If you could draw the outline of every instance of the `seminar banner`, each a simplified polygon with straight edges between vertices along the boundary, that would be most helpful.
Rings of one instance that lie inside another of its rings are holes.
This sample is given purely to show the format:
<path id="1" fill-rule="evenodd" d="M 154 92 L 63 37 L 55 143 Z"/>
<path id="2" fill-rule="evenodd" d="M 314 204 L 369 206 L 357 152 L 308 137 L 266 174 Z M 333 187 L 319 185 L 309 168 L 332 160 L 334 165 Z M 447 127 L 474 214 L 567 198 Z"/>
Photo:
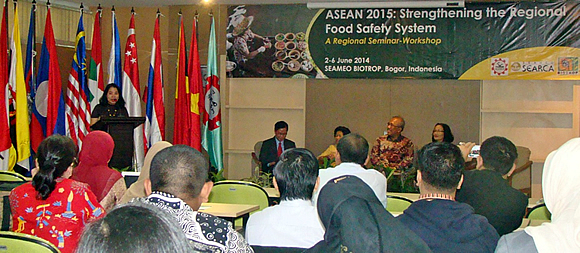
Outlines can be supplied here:
<path id="1" fill-rule="evenodd" d="M 237 77 L 349 78 L 376 78 L 381 79 L 404 78 L 480 80 L 493 79 L 580 80 L 578 61 L 580 54 L 580 18 L 580 1 L 559 1 L 550 3 L 534 2 L 500 3 L 466 3 L 464 8 L 329 9 L 311 10 L 304 5 L 287 5 L 233 6 L 229 8 L 230 20 L 228 27 L 228 56 L 227 69 L 230 76 Z"/>

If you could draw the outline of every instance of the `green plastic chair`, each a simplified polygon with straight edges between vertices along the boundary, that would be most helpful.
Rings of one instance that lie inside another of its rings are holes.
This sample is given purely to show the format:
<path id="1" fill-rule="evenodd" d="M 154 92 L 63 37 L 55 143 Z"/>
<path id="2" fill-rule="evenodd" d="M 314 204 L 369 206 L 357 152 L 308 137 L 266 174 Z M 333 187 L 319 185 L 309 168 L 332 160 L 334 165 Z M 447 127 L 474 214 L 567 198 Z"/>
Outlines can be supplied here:
<path id="1" fill-rule="evenodd" d="M 527 218 L 530 220 L 551 220 L 551 214 L 545 205 L 546 204 L 542 204 L 534 207 L 530 210 L 526 218 Z"/>
<path id="2" fill-rule="evenodd" d="M 391 213 L 401 213 L 409 207 L 413 202 L 413 201 L 403 197 L 387 195 L 387 208 L 385 209 Z"/>
<path id="3" fill-rule="evenodd" d="M 61 253 L 53 244 L 46 240 L 38 237 L 26 234 L 7 231 L 0 231 L 0 252 L 15 253 L 19 252 L 36 253 Z"/>
<path id="4" fill-rule="evenodd" d="M 256 184 L 250 182 L 240 181 L 226 180 L 215 183 L 209 196 L 208 203 L 215 203 L 242 204 L 259 205 L 259 211 L 267 207 L 269 205 L 267 192 L 263 188 Z M 236 219 L 235 226 L 240 228 L 242 225 L 242 219 Z M 255 211 L 249 214 L 257 212 Z"/>
<path id="5" fill-rule="evenodd" d="M 26 182 L 27 180 L 25 177 L 15 172 L 9 171 L 0 171 L 0 182 Z"/>

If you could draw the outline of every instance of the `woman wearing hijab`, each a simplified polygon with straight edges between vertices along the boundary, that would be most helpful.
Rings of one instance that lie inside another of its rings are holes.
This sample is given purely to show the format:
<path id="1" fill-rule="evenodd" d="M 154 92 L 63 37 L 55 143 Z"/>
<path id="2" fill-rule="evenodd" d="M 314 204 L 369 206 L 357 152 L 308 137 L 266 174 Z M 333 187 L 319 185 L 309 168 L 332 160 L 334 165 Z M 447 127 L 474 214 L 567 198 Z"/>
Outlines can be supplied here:
<path id="1" fill-rule="evenodd" d="M 172 144 L 166 141 L 159 141 L 154 144 L 148 151 L 144 159 L 144 165 L 141 170 L 139 177 L 137 181 L 131 185 L 122 198 L 120 202 L 121 204 L 126 203 L 130 201 L 134 198 L 146 197 L 147 195 L 145 191 L 143 182 L 147 179 L 149 179 L 150 173 L 150 168 L 151 162 L 154 156 L 160 151 L 168 147 L 172 146 Z"/>
<path id="2" fill-rule="evenodd" d="M 325 238 L 307 251 L 310 252 L 431 252 L 426 243 L 387 212 L 370 188 L 361 180 L 355 176 L 342 176 L 331 180 L 321 189 L 317 208 L 321 221 L 326 229 Z"/>
<path id="3" fill-rule="evenodd" d="M 114 205 L 118 204 L 126 189 L 125 181 L 120 172 L 108 167 L 108 163 L 113 154 L 114 142 L 112 138 L 108 133 L 101 131 L 91 131 L 83 140 L 83 144 L 79 156 L 79 163 L 73 172 L 72 179 L 88 184 L 97 197 L 98 201 L 108 212 Z"/>
<path id="4" fill-rule="evenodd" d="M 501 237 L 495 252 L 580 252 L 580 138 L 574 138 L 565 143 L 559 148 L 548 155 L 544 166 L 542 180 L 542 187 L 544 199 L 547 209 L 552 213 L 551 222 L 535 227 L 528 227 L 521 231 L 508 234 Z"/>

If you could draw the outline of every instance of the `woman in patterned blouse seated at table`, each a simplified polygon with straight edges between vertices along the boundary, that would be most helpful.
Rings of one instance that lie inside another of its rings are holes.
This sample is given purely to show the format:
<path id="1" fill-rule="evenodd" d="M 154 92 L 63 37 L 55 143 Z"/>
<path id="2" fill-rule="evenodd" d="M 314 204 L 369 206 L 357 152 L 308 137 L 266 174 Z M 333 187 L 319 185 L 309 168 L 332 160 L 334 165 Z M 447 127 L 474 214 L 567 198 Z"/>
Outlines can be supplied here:
<path id="1" fill-rule="evenodd" d="M 32 171 L 33 178 L 31 182 L 22 185 L 12 190 L 9 197 L 11 209 L 13 216 L 13 231 L 37 236 L 51 242 L 63 253 L 74 252 L 84 227 L 88 223 L 104 216 L 104 211 L 87 185 L 70 179 L 77 151 L 76 144 L 68 137 L 57 135 L 52 135 L 43 140 L 38 148 L 36 166 Z"/>
<path id="2" fill-rule="evenodd" d="M 91 116 L 91 120 L 90 124 L 92 130 L 101 130 L 105 131 L 104 126 L 100 121 L 101 118 L 122 117 L 128 117 L 129 115 L 127 110 L 125 107 L 125 102 L 117 85 L 113 83 L 109 83 L 105 88 L 103 95 L 99 100 L 99 104 L 92 110 Z"/>
<path id="3" fill-rule="evenodd" d="M 335 158 L 337 153 L 336 145 L 341 138 L 345 135 L 349 134 L 351 132 L 347 127 L 343 126 L 339 126 L 334 129 L 334 133 L 335 143 L 330 145 L 322 154 L 318 156 L 319 165 L 320 164 L 324 164 L 324 158 L 332 162 L 328 165 L 332 167 L 336 166 Z"/>

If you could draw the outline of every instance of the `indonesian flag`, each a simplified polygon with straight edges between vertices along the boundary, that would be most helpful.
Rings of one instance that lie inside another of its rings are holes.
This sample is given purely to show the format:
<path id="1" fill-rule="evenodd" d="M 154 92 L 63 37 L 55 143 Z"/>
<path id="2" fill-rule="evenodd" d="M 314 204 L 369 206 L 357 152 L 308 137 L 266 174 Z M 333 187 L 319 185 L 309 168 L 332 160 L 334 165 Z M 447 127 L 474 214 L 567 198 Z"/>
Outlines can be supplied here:
<path id="1" fill-rule="evenodd" d="M 123 74 L 123 86 L 122 95 L 126 102 L 126 107 L 130 117 L 141 117 L 142 115 L 140 95 L 140 91 L 139 72 L 137 54 L 137 47 L 135 35 L 135 23 L 134 19 L 135 13 L 132 11 L 125 49 L 125 58 Z M 135 155 L 137 162 L 137 167 L 140 168 L 143 166 L 144 152 L 144 145 L 143 126 L 141 125 L 134 129 L 134 145 Z"/>
<path id="2" fill-rule="evenodd" d="M 155 24 L 151 55 L 151 59 L 147 86 L 144 98 L 146 102 L 146 111 L 145 134 L 147 149 L 157 142 L 165 139 L 165 118 L 164 97 L 163 88 L 162 65 L 161 50 L 159 24 L 160 13 L 158 10 Z"/>
<path id="3" fill-rule="evenodd" d="M 6 4 L 3 8 L 3 15 L 0 27 L 0 100 L 0 170 L 7 170 L 10 168 L 9 159 L 11 146 L 12 147 L 10 135 L 10 129 L 8 111 L 8 84 L 9 76 L 8 53 L 8 41 L 7 18 L 8 13 Z"/>
<path id="4" fill-rule="evenodd" d="M 9 82 L 16 96 L 15 98 L 16 120 L 16 140 L 17 162 L 23 167 L 30 170 L 29 157 L 31 156 L 30 147 L 29 119 L 28 108 L 28 103 L 26 85 L 24 78 L 23 59 L 21 48 L 20 32 L 19 28 L 18 11 L 16 3 L 14 6 L 14 24 L 11 43 L 11 50 L 12 54 L 10 74 Z"/>
<path id="5" fill-rule="evenodd" d="M 185 37 L 184 32 L 183 17 L 180 12 L 178 54 L 177 71 L 175 95 L 175 100 L 174 133 L 173 140 L 174 144 L 190 145 L 191 135 L 190 107 L 190 102 L 188 80 L 186 74 L 187 70 L 186 61 L 187 63 L 186 54 Z"/>
<path id="6" fill-rule="evenodd" d="M 208 71 L 207 84 L 205 98 L 205 107 L 202 146 L 207 150 L 211 163 L 218 171 L 223 169 L 223 160 L 221 130 L 221 120 L 220 97 L 220 87 L 218 75 L 217 56 L 217 48 L 215 30 L 215 23 L 213 15 L 212 17 L 209 40 L 208 57 Z"/>
<path id="7" fill-rule="evenodd" d="M 67 136 L 71 137 L 78 145 L 80 150 L 82 147 L 82 141 L 89 131 L 90 127 L 90 105 L 87 98 L 89 93 L 87 82 L 86 67 L 86 57 L 85 34 L 83 24 L 83 18 L 82 7 L 81 10 L 81 15 L 78 23 L 75 47 L 75 53 L 73 57 L 72 65 L 67 86 L 66 115 L 67 122 L 66 129 Z"/>
<path id="8" fill-rule="evenodd" d="M 203 110 L 205 100 L 203 97 L 203 85 L 198 45 L 197 32 L 198 19 L 196 15 L 194 19 L 192 33 L 191 46 L 188 69 L 190 93 L 190 104 L 191 112 L 190 110 L 191 130 L 191 141 L 190 145 L 201 152 L 201 124 L 200 111 Z"/>
<path id="9" fill-rule="evenodd" d="M 102 54 L 101 31 L 101 25 L 102 9 L 99 4 L 95 18 L 93 30 L 92 46 L 91 53 L 91 57 L 89 71 L 88 81 L 90 93 L 88 99 L 91 105 L 91 112 L 98 103 L 99 105 L 99 100 L 104 92 L 103 70 L 102 67 Z"/>

